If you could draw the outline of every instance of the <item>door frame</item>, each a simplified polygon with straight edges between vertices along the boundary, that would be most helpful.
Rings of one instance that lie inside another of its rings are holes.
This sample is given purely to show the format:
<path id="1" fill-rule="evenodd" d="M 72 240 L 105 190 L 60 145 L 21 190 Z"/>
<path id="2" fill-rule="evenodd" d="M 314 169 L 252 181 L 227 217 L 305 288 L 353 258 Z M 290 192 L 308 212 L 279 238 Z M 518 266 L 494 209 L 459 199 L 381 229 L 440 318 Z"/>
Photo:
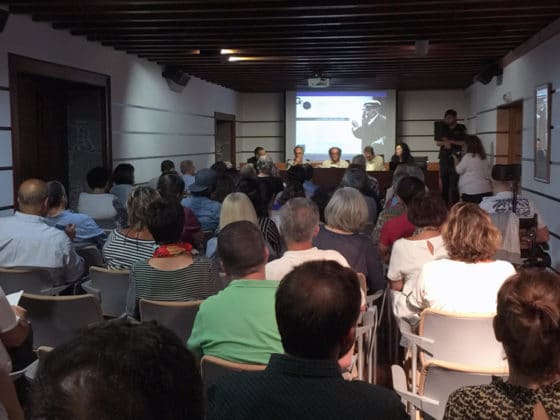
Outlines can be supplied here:
<path id="1" fill-rule="evenodd" d="M 18 106 L 18 74 L 47 77 L 68 82 L 72 82 L 99 87 L 103 89 L 104 105 L 102 110 L 106 128 L 102 132 L 102 150 L 103 164 L 110 172 L 112 168 L 111 109 L 111 81 L 108 75 L 36 59 L 11 53 L 8 56 L 11 123 L 12 147 L 12 160 L 14 192 L 14 206 L 17 202 L 17 188 L 23 180 L 19 163 L 26 157 L 21 154 L 19 145 L 20 141 Z"/>
<path id="2" fill-rule="evenodd" d="M 214 112 L 214 119 L 215 122 L 214 127 L 214 147 L 216 143 L 217 126 L 219 121 L 223 121 L 232 122 L 231 127 L 231 145 L 230 143 L 231 150 L 230 155 L 232 159 L 231 164 L 236 167 L 237 156 L 236 151 L 237 153 L 236 140 L 236 116 L 232 114 L 227 114 L 219 112 Z M 214 153 L 216 157 L 216 149 Z"/>
<path id="3" fill-rule="evenodd" d="M 515 134 L 511 132 L 511 114 L 508 113 L 507 118 L 507 131 L 499 131 L 501 126 L 503 122 L 502 120 L 503 116 L 499 111 L 505 111 L 509 110 L 513 108 L 521 108 L 521 125 L 523 129 L 523 120 L 524 106 L 522 98 L 514 101 L 501 105 L 497 107 L 497 124 L 498 130 L 496 134 L 498 139 L 498 136 L 506 134 L 507 135 L 508 151 L 507 155 L 498 155 L 496 151 L 496 158 L 507 158 L 508 163 L 515 161 L 517 157 L 514 153 L 514 151 L 511 147 L 511 139 L 513 134 Z M 521 139 L 520 149 L 521 155 L 521 160 L 523 155 L 523 136 L 522 132 L 520 133 Z M 498 146 L 496 140 L 496 150 Z"/>

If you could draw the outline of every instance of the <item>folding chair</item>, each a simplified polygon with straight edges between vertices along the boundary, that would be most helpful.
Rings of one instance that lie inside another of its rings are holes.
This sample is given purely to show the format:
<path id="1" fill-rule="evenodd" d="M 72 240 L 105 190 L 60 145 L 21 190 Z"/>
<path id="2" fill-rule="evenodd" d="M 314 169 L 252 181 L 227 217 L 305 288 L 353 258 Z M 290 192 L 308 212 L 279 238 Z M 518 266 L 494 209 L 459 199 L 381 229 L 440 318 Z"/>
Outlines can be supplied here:
<path id="1" fill-rule="evenodd" d="M 89 272 L 90 267 L 105 267 L 106 265 L 103 259 L 103 257 L 99 249 L 94 245 L 89 245 L 77 248 L 76 249 L 76 253 L 81 256 L 84 260 L 84 272 Z"/>
<path id="2" fill-rule="evenodd" d="M 247 364 L 232 362 L 210 355 L 206 355 L 202 357 L 200 364 L 201 366 L 201 373 L 204 385 L 207 388 L 215 383 L 220 378 L 229 373 L 245 371 L 261 371 L 265 369 L 267 365 Z"/>
<path id="3" fill-rule="evenodd" d="M 38 268 L 0 268 L 0 285 L 6 294 L 17 292 L 21 290 L 27 293 L 46 295 L 55 295 L 70 286 L 66 285 L 55 287 L 49 272 L 47 270 Z"/>
<path id="4" fill-rule="evenodd" d="M 140 299 L 139 304 L 140 321 L 150 321 L 154 320 L 175 332 L 182 342 L 186 343 L 191 334 L 197 312 L 202 301 L 171 302 L 165 301 L 156 301 L 144 299 Z"/>
<path id="5" fill-rule="evenodd" d="M 129 270 L 109 270 L 104 268 L 91 266 L 89 270 L 89 275 L 90 279 L 81 285 L 86 292 L 94 295 L 99 299 L 104 316 L 109 317 L 118 317 L 126 312 L 126 302 L 130 281 Z"/>
<path id="6" fill-rule="evenodd" d="M 67 296 L 47 296 L 27 294 L 23 294 L 20 301 L 19 305 L 27 310 L 28 318 L 33 327 L 34 335 L 34 347 L 46 346 L 55 347 L 69 341 L 78 335 L 80 330 L 103 320 L 102 312 L 97 298 L 91 295 Z"/>
<path id="7" fill-rule="evenodd" d="M 359 380 L 366 380 L 370 383 L 376 383 L 377 365 L 377 339 L 376 341 L 378 322 L 378 317 L 377 308 L 373 306 L 367 309 L 361 316 L 360 324 L 356 329 L 356 339 L 357 355 L 356 364 Z M 365 373 L 367 366 L 367 379 Z"/>

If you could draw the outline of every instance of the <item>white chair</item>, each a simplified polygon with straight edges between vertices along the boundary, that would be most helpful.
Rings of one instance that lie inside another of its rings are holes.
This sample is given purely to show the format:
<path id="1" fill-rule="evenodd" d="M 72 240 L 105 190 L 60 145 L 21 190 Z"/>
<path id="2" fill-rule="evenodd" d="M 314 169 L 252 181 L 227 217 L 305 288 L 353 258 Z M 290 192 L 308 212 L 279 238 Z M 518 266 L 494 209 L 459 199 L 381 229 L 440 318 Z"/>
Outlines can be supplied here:
<path id="1" fill-rule="evenodd" d="M 408 388 L 404 370 L 398 365 L 392 365 L 393 385 L 396 392 L 406 401 L 410 402 L 414 408 L 412 415 L 414 416 L 417 409 L 437 419 L 442 418 L 448 396 L 458 387 L 489 383 L 492 375 L 507 376 L 508 366 L 502 346 L 495 338 L 493 330 L 493 316 L 477 316 L 462 314 L 455 314 L 429 309 L 422 312 L 418 335 L 402 330 L 403 335 L 411 346 L 412 374 L 411 389 Z M 418 366 L 417 361 L 419 357 L 421 368 L 421 385 L 419 389 L 417 376 Z"/>
<path id="2" fill-rule="evenodd" d="M 67 296 L 47 296 L 27 294 L 23 293 L 19 305 L 27 310 L 28 318 L 33 327 L 34 348 L 42 346 L 55 347 L 76 337 L 82 329 L 104 320 L 98 299 L 91 295 Z"/>
<path id="3" fill-rule="evenodd" d="M 370 383 L 376 383 L 377 365 L 377 339 L 378 315 L 376 306 L 372 306 L 367 309 L 360 317 L 359 325 L 356 329 L 356 340 L 357 354 L 356 365 L 359 380 L 366 380 Z M 365 373 L 367 367 L 367 378 Z"/>
<path id="4" fill-rule="evenodd" d="M 512 212 L 505 212 L 501 213 L 491 213 L 490 216 L 493 223 L 500 231 L 502 235 L 502 244 L 501 248 L 497 253 L 496 258 L 512 262 L 514 264 L 522 264 L 521 255 L 521 246 L 519 234 L 519 218 Z"/>
<path id="5" fill-rule="evenodd" d="M 196 316 L 202 300 L 194 301 L 177 302 L 161 301 L 156 301 L 144 299 L 140 299 L 139 304 L 140 321 L 150 321 L 154 320 L 175 332 L 182 342 L 186 343 L 191 334 Z"/>
<path id="6" fill-rule="evenodd" d="M 206 355 L 202 357 L 200 364 L 201 366 L 201 374 L 203 382 L 206 388 L 212 385 L 220 378 L 225 375 L 233 372 L 250 371 L 261 371 L 265 369 L 267 365 L 237 363 L 229 361 L 210 355 Z"/>
<path id="7" fill-rule="evenodd" d="M 69 287 L 69 285 L 57 286 L 53 286 L 53 282 L 49 272 L 47 270 L 38 268 L 0 268 L 0 285 L 6 294 L 10 294 L 22 290 L 27 293 L 46 295 L 56 295 L 61 291 Z"/>
<path id="8" fill-rule="evenodd" d="M 104 268 L 92 266 L 89 270 L 90 279 L 82 284 L 82 288 L 88 293 L 95 295 L 100 301 L 103 315 L 109 317 L 118 317 L 126 312 L 126 302 L 130 281 L 129 270 L 109 270 Z"/>

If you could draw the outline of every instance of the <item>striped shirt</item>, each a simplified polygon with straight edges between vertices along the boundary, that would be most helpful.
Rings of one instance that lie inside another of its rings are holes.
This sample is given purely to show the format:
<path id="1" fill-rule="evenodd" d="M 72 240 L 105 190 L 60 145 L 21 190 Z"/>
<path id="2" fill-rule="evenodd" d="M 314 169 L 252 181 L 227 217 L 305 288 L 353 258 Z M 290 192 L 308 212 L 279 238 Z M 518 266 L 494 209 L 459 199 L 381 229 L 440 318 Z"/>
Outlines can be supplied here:
<path id="1" fill-rule="evenodd" d="M 280 257 L 282 254 L 282 244 L 280 235 L 277 227 L 273 220 L 268 217 L 258 217 L 258 224 L 264 239 L 270 246 L 276 255 L 276 257 Z"/>
<path id="2" fill-rule="evenodd" d="M 133 264 L 138 261 L 146 260 L 152 257 L 156 243 L 152 240 L 145 240 L 132 238 L 124 235 L 115 229 L 111 233 L 103 248 L 103 255 L 109 269 L 130 269 Z"/>
<path id="3" fill-rule="evenodd" d="M 164 301 L 182 301 L 203 300 L 217 293 L 219 281 L 218 274 L 212 261 L 208 258 L 195 256 L 191 265 L 175 270 L 160 270 L 153 267 L 149 264 L 148 260 L 138 261 L 132 265 L 130 275 L 130 284 L 127 301 L 127 314 L 133 316 L 137 315 L 137 309 L 139 298 Z"/>

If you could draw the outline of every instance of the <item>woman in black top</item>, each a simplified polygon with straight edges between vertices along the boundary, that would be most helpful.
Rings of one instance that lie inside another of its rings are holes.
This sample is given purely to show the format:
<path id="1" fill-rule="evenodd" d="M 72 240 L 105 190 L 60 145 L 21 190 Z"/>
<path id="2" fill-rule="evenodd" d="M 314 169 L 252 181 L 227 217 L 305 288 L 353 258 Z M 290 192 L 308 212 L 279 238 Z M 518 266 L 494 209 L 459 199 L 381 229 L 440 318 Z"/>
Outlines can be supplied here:
<path id="1" fill-rule="evenodd" d="M 414 164 L 415 162 L 410 152 L 409 146 L 406 143 L 402 142 L 396 145 L 395 149 L 395 153 L 392 157 L 390 163 L 390 171 L 394 171 L 398 165 L 403 164 Z"/>

